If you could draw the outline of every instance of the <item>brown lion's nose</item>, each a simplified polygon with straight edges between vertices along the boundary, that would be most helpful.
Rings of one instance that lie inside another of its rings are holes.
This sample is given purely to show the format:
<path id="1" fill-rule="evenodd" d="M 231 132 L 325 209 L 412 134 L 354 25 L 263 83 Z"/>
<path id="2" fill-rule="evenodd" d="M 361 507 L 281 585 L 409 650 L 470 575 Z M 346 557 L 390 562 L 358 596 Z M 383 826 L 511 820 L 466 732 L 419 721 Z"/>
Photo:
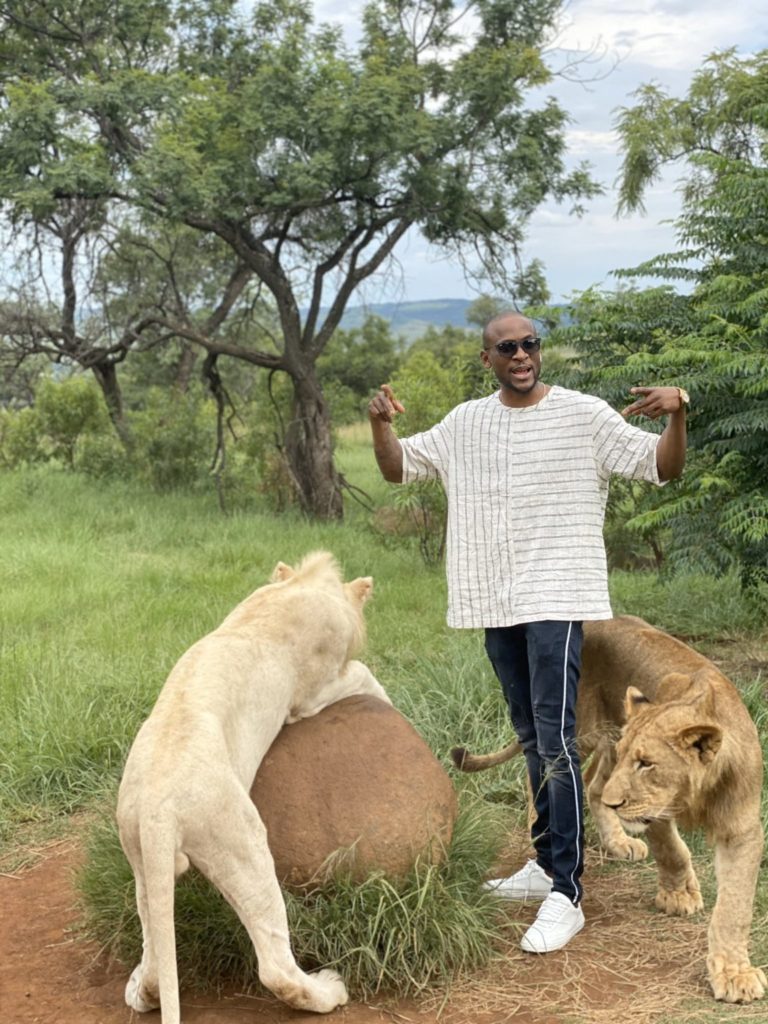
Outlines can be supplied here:
<path id="1" fill-rule="evenodd" d="M 622 807 L 626 802 L 623 798 L 615 796 L 612 797 L 609 793 L 604 792 L 601 797 L 601 801 L 604 805 L 613 810 L 616 810 Z"/>

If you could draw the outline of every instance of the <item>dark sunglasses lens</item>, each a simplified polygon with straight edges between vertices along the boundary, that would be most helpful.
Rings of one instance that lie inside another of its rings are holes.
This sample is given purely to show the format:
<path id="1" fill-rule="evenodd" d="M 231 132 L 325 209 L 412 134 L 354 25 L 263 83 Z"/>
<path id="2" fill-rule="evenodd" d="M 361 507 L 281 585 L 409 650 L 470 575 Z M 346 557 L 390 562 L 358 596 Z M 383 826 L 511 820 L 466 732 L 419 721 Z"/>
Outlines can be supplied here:
<path id="1" fill-rule="evenodd" d="M 538 351 L 540 347 L 540 339 L 534 338 L 532 339 L 526 339 L 521 342 L 511 341 L 504 341 L 497 343 L 495 347 L 499 354 L 505 356 L 509 356 L 513 355 L 517 352 L 518 346 L 521 346 L 526 353 L 532 353 Z"/>

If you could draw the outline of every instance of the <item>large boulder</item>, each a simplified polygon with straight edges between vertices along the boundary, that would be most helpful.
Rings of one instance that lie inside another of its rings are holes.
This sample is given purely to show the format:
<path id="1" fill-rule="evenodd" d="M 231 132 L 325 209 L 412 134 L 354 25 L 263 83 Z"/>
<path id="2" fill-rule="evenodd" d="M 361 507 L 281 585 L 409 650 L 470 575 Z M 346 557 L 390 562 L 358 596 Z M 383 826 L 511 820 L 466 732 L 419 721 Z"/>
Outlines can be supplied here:
<path id="1" fill-rule="evenodd" d="M 456 793 L 446 772 L 413 727 L 396 709 L 379 699 L 363 694 L 338 701 L 313 717 L 284 727 L 264 757 L 250 793 L 266 826 L 278 877 L 283 884 L 298 888 L 317 880 L 326 859 L 338 850 L 353 848 L 349 861 L 353 876 L 359 879 L 378 869 L 395 879 L 406 874 L 420 855 L 436 862 L 442 859 L 451 837 L 457 809 Z"/>

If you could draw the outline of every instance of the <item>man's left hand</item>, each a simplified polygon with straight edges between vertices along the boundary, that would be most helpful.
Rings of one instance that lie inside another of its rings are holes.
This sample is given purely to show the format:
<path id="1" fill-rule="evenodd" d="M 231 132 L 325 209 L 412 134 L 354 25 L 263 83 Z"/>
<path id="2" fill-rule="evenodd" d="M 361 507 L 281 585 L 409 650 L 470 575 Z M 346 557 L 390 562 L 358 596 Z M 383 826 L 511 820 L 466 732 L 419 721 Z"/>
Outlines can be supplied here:
<path id="1" fill-rule="evenodd" d="M 620 411 L 622 416 L 642 415 L 654 420 L 664 415 L 679 412 L 684 406 L 678 387 L 634 387 L 630 389 L 630 394 L 638 396 L 634 402 Z"/>

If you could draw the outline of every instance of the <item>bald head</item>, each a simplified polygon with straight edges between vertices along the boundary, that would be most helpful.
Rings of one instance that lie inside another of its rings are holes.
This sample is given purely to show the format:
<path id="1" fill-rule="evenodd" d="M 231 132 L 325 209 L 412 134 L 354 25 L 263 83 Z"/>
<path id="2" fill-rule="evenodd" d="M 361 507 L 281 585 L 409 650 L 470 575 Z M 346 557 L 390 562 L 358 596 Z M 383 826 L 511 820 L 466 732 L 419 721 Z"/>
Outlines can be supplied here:
<path id="1" fill-rule="evenodd" d="M 505 310 L 496 314 L 486 322 L 482 332 L 483 343 L 486 348 L 499 339 L 491 336 L 497 333 L 491 329 L 503 322 L 507 323 L 516 336 L 518 332 L 524 332 L 531 335 L 537 334 L 531 320 L 515 310 Z"/>

